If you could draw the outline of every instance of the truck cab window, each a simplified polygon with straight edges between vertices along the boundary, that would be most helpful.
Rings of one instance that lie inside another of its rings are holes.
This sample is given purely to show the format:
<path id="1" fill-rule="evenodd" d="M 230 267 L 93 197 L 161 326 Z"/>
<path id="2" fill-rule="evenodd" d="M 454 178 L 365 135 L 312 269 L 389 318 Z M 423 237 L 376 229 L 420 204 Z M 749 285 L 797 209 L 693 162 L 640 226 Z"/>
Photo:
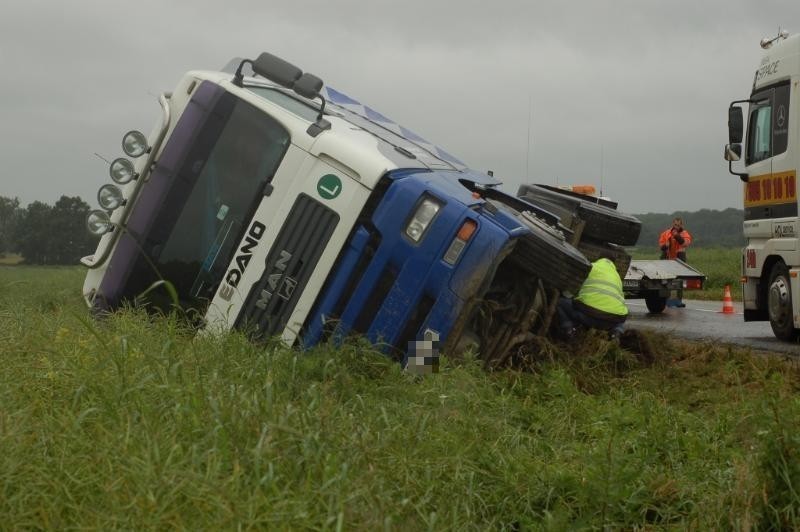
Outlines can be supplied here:
<path id="1" fill-rule="evenodd" d="M 752 95 L 750 99 L 759 103 L 751 104 L 749 117 L 746 164 L 756 163 L 785 152 L 788 144 L 789 108 L 790 87 L 788 83 L 782 83 Z"/>
<path id="2" fill-rule="evenodd" d="M 771 125 L 772 107 L 768 104 L 751 110 L 750 119 L 750 123 L 748 127 L 748 139 L 747 164 L 755 163 L 771 157 L 771 146 L 772 130 Z"/>

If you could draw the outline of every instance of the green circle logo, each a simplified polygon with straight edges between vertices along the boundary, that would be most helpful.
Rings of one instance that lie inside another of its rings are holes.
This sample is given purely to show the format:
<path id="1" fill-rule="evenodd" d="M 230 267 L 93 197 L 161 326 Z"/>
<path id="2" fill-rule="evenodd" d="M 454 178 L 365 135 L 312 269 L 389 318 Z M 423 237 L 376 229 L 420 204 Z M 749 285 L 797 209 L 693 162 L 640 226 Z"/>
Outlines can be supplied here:
<path id="1" fill-rule="evenodd" d="M 336 175 L 328 174 L 320 178 L 317 185 L 317 191 L 322 198 L 329 200 L 336 198 L 340 193 L 342 189 L 342 184 L 340 179 Z"/>

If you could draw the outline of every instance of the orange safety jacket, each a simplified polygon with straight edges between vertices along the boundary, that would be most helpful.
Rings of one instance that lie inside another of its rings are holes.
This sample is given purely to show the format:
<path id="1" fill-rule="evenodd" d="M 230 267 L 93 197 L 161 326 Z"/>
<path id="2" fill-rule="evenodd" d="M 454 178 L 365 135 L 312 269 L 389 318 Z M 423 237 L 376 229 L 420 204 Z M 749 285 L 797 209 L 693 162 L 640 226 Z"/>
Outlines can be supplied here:
<path id="1" fill-rule="evenodd" d="M 683 239 L 683 243 L 679 243 L 677 239 L 672 234 L 672 229 L 671 227 L 662 232 L 659 238 L 659 247 L 668 246 L 666 253 L 666 259 L 677 259 L 679 253 L 685 253 L 687 246 L 691 243 L 692 239 L 691 235 L 686 229 L 682 229 L 679 234 Z"/>

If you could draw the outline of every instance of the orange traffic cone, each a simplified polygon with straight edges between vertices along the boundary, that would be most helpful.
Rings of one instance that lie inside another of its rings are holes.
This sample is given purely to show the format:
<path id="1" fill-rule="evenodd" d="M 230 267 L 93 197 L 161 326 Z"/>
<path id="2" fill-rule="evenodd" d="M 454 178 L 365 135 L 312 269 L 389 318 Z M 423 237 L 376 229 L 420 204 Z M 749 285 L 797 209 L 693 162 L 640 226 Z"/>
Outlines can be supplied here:
<path id="1" fill-rule="evenodd" d="M 727 314 L 731 314 L 735 313 L 732 299 L 730 289 L 730 285 L 725 285 L 724 290 L 723 304 L 722 313 Z"/>

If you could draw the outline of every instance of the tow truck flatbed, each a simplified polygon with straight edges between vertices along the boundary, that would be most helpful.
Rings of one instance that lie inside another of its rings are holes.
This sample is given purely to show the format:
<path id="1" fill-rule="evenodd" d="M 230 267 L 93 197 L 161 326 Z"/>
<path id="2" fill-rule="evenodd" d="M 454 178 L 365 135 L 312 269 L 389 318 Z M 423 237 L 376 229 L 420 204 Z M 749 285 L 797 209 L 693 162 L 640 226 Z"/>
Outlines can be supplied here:
<path id="1" fill-rule="evenodd" d="M 684 290 L 699 290 L 703 288 L 706 277 L 703 273 L 682 261 L 678 259 L 670 260 L 632 260 L 623 281 L 623 290 L 626 299 L 645 299 L 648 310 L 653 313 L 661 313 L 665 307 L 670 294 L 674 291 L 680 299 Z"/>

